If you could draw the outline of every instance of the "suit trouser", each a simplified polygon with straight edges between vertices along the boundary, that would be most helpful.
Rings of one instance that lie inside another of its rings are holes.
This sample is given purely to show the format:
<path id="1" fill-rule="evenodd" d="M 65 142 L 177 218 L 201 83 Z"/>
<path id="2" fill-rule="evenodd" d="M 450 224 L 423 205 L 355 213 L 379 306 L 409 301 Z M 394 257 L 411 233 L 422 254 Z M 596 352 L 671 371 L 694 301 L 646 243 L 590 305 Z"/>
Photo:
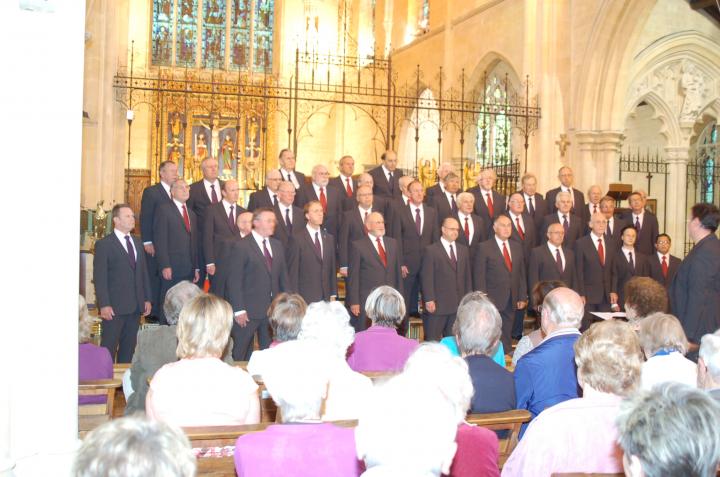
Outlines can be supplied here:
<path id="1" fill-rule="evenodd" d="M 116 362 L 121 363 L 131 363 L 135 349 L 140 320 L 140 309 L 133 313 L 122 315 L 115 315 L 112 320 L 102 320 L 102 329 L 101 346 L 106 347 L 109 351 L 111 356 L 115 358 L 117 350 Z"/>
<path id="2" fill-rule="evenodd" d="M 350 325 L 354 328 L 356 332 L 360 332 L 367 329 L 367 324 L 368 320 L 364 308 L 364 303 L 360 305 L 360 313 L 358 317 L 354 315 L 348 310 L 351 318 L 350 321 Z"/>
<path id="3" fill-rule="evenodd" d="M 523 333 L 524 329 L 524 320 L 527 308 L 521 309 L 516 310 L 514 317 L 512 332 L 512 337 L 521 337 Z"/>
<path id="4" fill-rule="evenodd" d="M 515 317 L 516 308 L 516 304 L 512 302 L 512 295 L 503 307 L 497 306 L 499 312 L 500 312 L 502 323 L 502 328 L 501 339 L 506 354 L 510 354 L 512 349 L 512 330 Z"/>
<path id="5" fill-rule="evenodd" d="M 154 314 L 159 318 L 159 323 L 162 325 L 168 324 L 165 316 L 163 304 L 168 290 L 178 283 L 184 280 L 193 281 L 194 277 L 194 271 L 191 271 L 189 275 L 178 275 L 173 269 L 172 280 L 166 280 L 160 276 L 160 282 L 161 282 L 158 308 Z"/>
<path id="6" fill-rule="evenodd" d="M 145 254 L 151 292 L 150 300 L 152 305 L 152 310 L 151 314 L 155 316 L 160 316 L 162 306 L 162 302 L 160 302 L 161 279 L 156 258 L 149 254 Z"/>
<path id="7" fill-rule="evenodd" d="M 234 361 L 249 361 L 253 350 L 253 344 L 255 333 L 258 333 L 259 346 L 261 350 L 268 348 L 271 342 L 269 323 L 267 316 L 257 319 L 249 319 L 245 327 L 240 326 L 234 320 L 231 331 L 233 342 L 232 356 Z"/>
<path id="8" fill-rule="evenodd" d="M 440 341 L 443 337 L 452 336 L 453 334 L 452 329 L 456 318 L 456 314 L 447 314 L 443 315 L 424 313 L 422 317 L 425 341 Z"/>
<path id="9" fill-rule="evenodd" d="M 405 301 L 406 309 L 406 318 L 411 314 L 418 312 L 418 299 L 420 291 L 420 275 L 419 270 L 409 270 L 408 276 L 403 279 L 403 290 L 402 294 Z"/>

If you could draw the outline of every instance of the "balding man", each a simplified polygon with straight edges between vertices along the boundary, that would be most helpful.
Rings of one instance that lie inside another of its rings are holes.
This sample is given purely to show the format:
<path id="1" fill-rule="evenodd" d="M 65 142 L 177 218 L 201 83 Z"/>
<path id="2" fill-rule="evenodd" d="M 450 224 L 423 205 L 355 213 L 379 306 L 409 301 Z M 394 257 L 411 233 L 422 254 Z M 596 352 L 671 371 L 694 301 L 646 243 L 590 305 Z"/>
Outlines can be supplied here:
<path id="1" fill-rule="evenodd" d="M 277 206 L 278 202 L 277 191 L 278 193 L 278 188 L 283 179 L 282 178 L 279 170 L 275 169 L 269 169 L 266 175 L 265 182 L 265 186 L 262 190 L 256 191 L 250 194 L 248 205 L 248 209 L 251 213 L 256 209 L 262 207 L 268 207 L 272 208 Z"/>
<path id="2" fill-rule="evenodd" d="M 353 178 L 355 162 L 352 156 L 348 155 L 344 155 L 338 162 L 339 175 L 330 179 L 329 186 L 337 188 L 341 193 L 343 200 L 343 210 L 347 210 L 352 207 L 347 205 L 348 200 L 351 204 L 355 196 L 357 187 L 357 180 Z"/>
<path id="3" fill-rule="evenodd" d="M 487 227 L 481 218 L 474 213 L 474 207 L 475 197 L 470 192 L 463 192 L 457 195 L 458 209 L 457 218 L 460 224 L 460 232 L 457 241 L 469 248 L 471 262 L 473 261 L 479 244 L 483 242 L 487 239 Z"/>
<path id="4" fill-rule="evenodd" d="M 533 419 L 547 408 L 564 401 L 578 397 L 579 391 L 575 361 L 574 344 L 580 336 L 579 328 L 583 315 L 583 303 L 581 298 L 575 291 L 561 286 L 551 291 L 545 296 L 541 312 L 541 326 L 545 339 L 534 349 L 519 360 L 514 371 L 517 408 L 529 410 Z M 523 424 L 522 434 L 528 424 Z"/>
<path id="5" fill-rule="evenodd" d="M 623 219 L 615 216 L 615 199 L 609 196 L 605 196 L 600 199 L 600 211 L 605 217 L 607 221 L 607 225 L 605 233 L 605 238 L 614 245 L 619 247 L 621 243 L 621 232 L 629 222 L 627 222 Z"/>
<path id="6" fill-rule="evenodd" d="M 556 223 L 549 226 L 547 233 L 547 241 L 531 251 L 528 269 L 528 290 L 532 291 L 537 284 L 542 281 L 562 281 L 568 288 L 576 289 L 576 273 L 575 256 L 573 250 L 563 246 L 564 230 L 561 224 Z"/>
<path id="7" fill-rule="evenodd" d="M 338 264 L 341 275 L 347 276 L 347 268 L 349 264 L 350 247 L 353 242 L 366 236 L 365 221 L 372 212 L 382 212 L 375 207 L 375 200 L 377 199 L 373 194 L 371 185 L 360 185 L 357 189 L 356 194 L 357 206 L 350 210 L 345 211 L 342 216 L 338 246 Z"/>
<path id="8" fill-rule="evenodd" d="M 190 209 L 196 214 L 198 222 L 197 225 L 199 237 L 196 243 L 198 248 L 197 253 L 198 264 L 200 271 L 200 277 L 199 286 L 203 286 L 206 274 L 206 260 L 204 254 L 202 237 L 205 220 L 205 210 L 210 205 L 220 202 L 221 196 L 222 183 L 218 178 L 218 160 L 212 157 L 208 157 L 201 162 L 202 180 L 194 183 L 190 187 L 190 192 L 187 204 Z"/>
<path id="9" fill-rule="evenodd" d="M 232 179 L 225 182 L 222 186 L 221 194 L 223 199 L 219 202 L 211 205 L 206 209 L 205 218 L 205 222 L 202 229 L 203 250 L 206 261 L 206 272 L 211 278 L 215 275 L 218 254 L 216 252 L 221 241 L 226 240 L 230 240 L 239 236 L 240 232 L 236 225 L 236 221 L 239 214 L 246 210 L 237 204 L 239 196 L 239 187 L 236 180 Z"/>
<path id="10" fill-rule="evenodd" d="M 367 327 L 364 306 L 367 298 L 372 290 L 381 285 L 391 286 L 402 293 L 403 288 L 402 281 L 400 254 L 397 241 L 392 238 L 385 236 L 385 225 L 383 216 L 377 212 L 372 212 L 365 222 L 367 233 L 364 237 L 353 242 L 350 251 L 350 262 L 347 285 L 347 292 L 346 303 L 349 307 L 352 315 L 351 323 L 357 331 L 364 331 Z"/>
<path id="11" fill-rule="evenodd" d="M 288 181 L 282 181 L 278 187 L 277 195 L 278 197 L 278 205 L 274 208 L 276 216 L 276 224 L 273 237 L 279 240 L 287 255 L 289 241 L 295 230 L 305 228 L 306 221 L 303 209 L 295 205 L 296 201 L 296 190 L 292 183 Z"/>
<path id="12" fill-rule="evenodd" d="M 396 198 L 400 198 L 401 192 L 398 181 L 403 172 L 397 168 L 398 162 L 396 152 L 388 150 L 381 155 L 382 164 L 369 172 L 374 181 L 374 186 L 373 193 L 378 196 L 382 196 L 389 199 Z"/>
<path id="13" fill-rule="evenodd" d="M 373 208 L 377 211 L 383 214 L 387 221 L 391 205 L 391 201 L 384 197 L 373 194 Z M 362 173 L 358 176 L 357 183 L 357 187 L 366 186 L 370 187 L 371 191 L 374 189 L 374 178 L 368 173 Z M 344 201 L 343 208 L 344 211 L 351 210 L 359 206 L 355 196 L 353 199 Z"/>
<path id="14" fill-rule="evenodd" d="M 536 225 L 536 230 L 540 235 L 543 218 L 548 214 L 546 201 L 541 194 L 537 193 L 537 179 L 535 175 L 531 173 L 527 173 L 521 177 L 521 188 L 520 192 L 522 193 L 527 212 L 533 219 Z"/>
<path id="15" fill-rule="evenodd" d="M 603 196 L 603 192 L 599 185 L 591 185 L 588 189 L 587 195 L 588 197 L 588 203 L 582 208 L 582 214 L 576 214 L 581 217 L 583 224 L 585 224 L 584 234 L 588 233 L 589 231 L 588 225 L 591 217 L 594 213 L 601 212 L 600 202 Z"/>
<path id="16" fill-rule="evenodd" d="M 302 197 L 295 202 L 302 206 L 311 201 L 318 200 L 323 207 L 324 217 L 323 228 L 334 237 L 337 237 L 339 232 L 339 223 L 343 199 L 340 191 L 334 187 L 328 187 L 329 179 L 329 172 L 326 166 L 321 164 L 316 164 L 312 170 L 312 184 L 304 186 L 301 190 Z"/>
<path id="17" fill-rule="evenodd" d="M 436 194 L 441 196 L 445 193 L 445 189 L 444 182 L 446 177 L 449 173 L 453 171 L 452 165 L 448 162 L 442 162 L 437 169 L 438 183 L 426 189 L 426 201 L 428 204 L 432 204 Z"/>
<path id="18" fill-rule="evenodd" d="M 490 168 L 482 170 L 477 178 L 477 185 L 467 190 L 475 196 L 475 213 L 482 219 L 488 228 L 488 235 L 492 235 L 492 229 L 495 219 L 505 212 L 506 208 L 506 201 L 504 196 L 494 190 L 497 178 L 495 171 Z"/>
<path id="19" fill-rule="evenodd" d="M 583 328 L 588 326 L 592 319 L 589 315 L 590 312 L 605 312 L 610 310 L 611 275 L 613 258 L 616 254 L 617 246 L 611 240 L 607 240 L 605 233 L 608 221 L 602 213 L 592 215 L 589 225 L 590 233 L 577 241 L 575 247 L 577 290 L 585 302 L 586 316 Z"/>
<path id="20" fill-rule="evenodd" d="M 576 211 L 581 211 L 584 207 L 584 194 L 573 187 L 574 177 L 573 170 L 567 166 L 562 166 L 558 172 L 558 178 L 560 182 L 560 186 L 550 190 L 546 193 L 546 200 L 551 214 L 557 211 L 556 195 L 560 192 L 568 192 L 571 197 L 571 213 L 576 213 Z"/>
<path id="21" fill-rule="evenodd" d="M 720 329 L 711 334 L 707 334 L 702 337 L 700 342 L 697 380 L 698 378 L 698 388 L 706 390 L 713 398 L 720 402 Z"/>
<path id="22" fill-rule="evenodd" d="M 541 229 L 541 236 L 545 236 L 547 232 L 549 225 L 555 223 L 560 223 L 565 230 L 564 245 L 569 248 L 573 248 L 575 243 L 583 234 L 584 226 L 581 222 L 581 218 L 571 213 L 572 207 L 572 198 L 570 193 L 566 192 L 560 192 L 555 195 L 555 211 L 545 217 Z"/>
<path id="23" fill-rule="evenodd" d="M 280 166 L 279 171 L 281 175 L 281 180 L 292 182 L 296 189 L 297 190 L 301 189 L 305 183 L 305 176 L 300 172 L 295 170 L 296 164 L 296 158 L 293 152 L 289 149 L 282 149 L 279 154 L 278 161 Z"/>

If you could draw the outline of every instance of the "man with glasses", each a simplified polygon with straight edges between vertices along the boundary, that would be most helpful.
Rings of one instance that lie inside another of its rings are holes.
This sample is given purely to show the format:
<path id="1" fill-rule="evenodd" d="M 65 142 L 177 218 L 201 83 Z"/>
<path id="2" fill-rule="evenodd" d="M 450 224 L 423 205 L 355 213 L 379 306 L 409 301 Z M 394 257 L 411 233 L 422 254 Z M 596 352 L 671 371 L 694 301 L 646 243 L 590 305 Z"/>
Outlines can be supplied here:
<path id="1" fill-rule="evenodd" d="M 668 289 L 677 271 L 681 264 L 681 259 L 670 254 L 671 240 L 669 235 L 663 233 L 658 235 L 655 245 L 656 253 L 650 256 L 650 277 L 657 281 Z"/>

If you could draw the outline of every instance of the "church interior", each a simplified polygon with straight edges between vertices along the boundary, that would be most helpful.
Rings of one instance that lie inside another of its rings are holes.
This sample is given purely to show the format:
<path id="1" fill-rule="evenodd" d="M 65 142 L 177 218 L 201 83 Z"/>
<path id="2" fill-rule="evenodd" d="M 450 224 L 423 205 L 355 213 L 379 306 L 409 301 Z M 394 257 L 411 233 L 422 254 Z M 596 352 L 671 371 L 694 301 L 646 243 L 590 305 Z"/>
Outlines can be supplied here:
<path id="1" fill-rule="evenodd" d="M 462 190 L 471 188 L 480 170 L 494 168 L 503 196 L 518 190 L 522 175 L 534 173 L 540 194 L 556 186 L 559 168 L 572 167 L 577 191 L 596 185 L 626 208 L 627 191 L 643 190 L 661 231 L 672 237 L 671 254 L 684 258 L 693 245 L 686 229 L 694 203 L 720 204 L 720 7 L 715 0 L 94 0 L 67 2 L 56 0 L 19 0 L 0 4 L 0 37 L 6 45 L 25 45 L 8 52 L 7 81 L 0 98 L 9 108 L 3 122 L 10 134 L 8 158 L 30 158 L 32 176 L 45 180 L 44 207 L 18 205 L 36 184 L 11 180 L 3 195 L 22 253 L 9 253 L 5 285 L 10 333 L 3 333 L 0 358 L 12 368 L 0 383 L 0 476 L 67 475 L 78 447 L 77 352 L 74 317 L 78 288 L 91 305 L 95 300 L 92 259 L 99 228 L 111 233 L 113 205 L 128 203 L 139 217 L 143 190 L 159 181 L 159 166 L 170 159 L 188 184 L 202 180 L 201 164 L 208 156 L 218 159 L 219 179 L 238 181 L 239 205 L 246 207 L 251 193 L 262 190 L 283 149 L 294 151 L 297 170 L 308 176 L 319 163 L 337 177 L 340 157 L 353 156 L 355 176 L 380 166 L 384 151 L 396 151 L 399 168 L 428 187 L 436 183 L 439 165 L 448 164 L 460 177 Z"/>

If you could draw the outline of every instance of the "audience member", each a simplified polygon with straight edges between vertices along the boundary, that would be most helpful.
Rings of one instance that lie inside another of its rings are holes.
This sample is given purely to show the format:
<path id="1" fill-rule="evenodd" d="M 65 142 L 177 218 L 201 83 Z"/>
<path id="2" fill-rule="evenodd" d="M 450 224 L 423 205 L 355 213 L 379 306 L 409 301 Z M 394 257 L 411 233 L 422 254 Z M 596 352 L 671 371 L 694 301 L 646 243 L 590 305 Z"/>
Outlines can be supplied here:
<path id="1" fill-rule="evenodd" d="M 669 381 L 677 382 L 691 386 L 696 386 L 697 380 L 697 365 L 685 357 L 688 350 L 688 343 L 679 320 L 671 314 L 657 313 L 643 319 L 639 324 L 639 339 L 647 360 L 642 367 L 642 388 L 648 390 L 657 384 Z"/>
<path id="2" fill-rule="evenodd" d="M 548 408 L 536 417 L 503 468 L 503 476 L 548 475 L 558 473 L 580 472 L 587 473 L 618 473 L 622 471 L 622 454 L 617 444 L 617 430 L 615 422 L 618 414 L 621 399 L 634 391 L 639 383 L 642 358 L 639 342 L 631 327 L 622 321 L 609 320 L 592 325 L 575 343 L 575 359 L 579 384 L 583 390 L 583 397 L 568 400 Z"/>
<path id="3" fill-rule="evenodd" d="M 708 334 L 702 337 L 699 351 L 698 368 L 698 380 L 697 384 L 699 388 L 707 390 L 712 397 L 720 402 L 720 329 L 712 334 Z"/>
<path id="4" fill-rule="evenodd" d="M 163 366 L 153 377 L 146 401 L 146 413 L 153 418 L 181 426 L 197 426 L 253 424 L 259 422 L 260 411 L 257 391 L 258 387 L 248 373 L 241 369 L 222 362 L 220 358 L 228 343 L 232 321 L 232 309 L 228 303 L 214 295 L 199 295 L 188 302 L 181 311 L 177 330 L 178 338 L 177 354 L 180 360 Z"/>
<path id="5" fill-rule="evenodd" d="M 388 286 L 380 286 L 371 292 L 365 303 L 365 312 L 372 322 L 372 326 L 366 330 L 356 334 L 347 359 L 350 368 L 356 371 L 381 371 L 396 372 L 401 370 L 410 355 L 418 347 L 418 341 L 399 336 L 396 329 L 402 321 L 405 314 L 405 304 L 402 295 L 396 290 Z"/>
<path id="6" fill-rule="evenodd" d="M 618 420 L 619 443 L 624 453 L 623 461 L 626 475 L 630 477 L 651 477 L 672 476 L 695 477 L 715 477 L 720 460 L 720 406 L 704 392 L 676 383 L 664 383 L 649 391 L 638 393 L 623 402 Z"/>
<path id="7" fill-rule="evenodd" d="M 629 323 L 634 326 L 636 330 L 641 320 L 654 313 L 666 313 L 668 310 L 668 299 L 667 292 L 663 286 L 651 278 L 645 277 L 632 277 L 625 285 L 625 307 L 626 317 Z"/>
<path id="8" fill-rule="evenodd" d="M 517 366 L 518 360 L 523 356 L 539 345 L 545 337 L 542 327 L 541 327 L 523 336 L 517 344 L 514 351 L 512 359 L 513 366 Z M 541 281 L 536 283 L 531 292 L 532 302 L 535 303 L 535 310 L 538 315 L 541 315 L 542 306 L 545 296 L 553 289 L 567 286 L 564 282 L 557 280 Z"/>
<path id="9" fill-rule="evenodd" d="M 79 295 L 79 346 L 78 359 L 79 371 L 78 378 L 80 382 L 90 380 L 113 379 L 113 361 L 107 348 L 106 347 L 98 346 L 90 342 L 91 336 L 91 331 L 93 320 L 89 315 L 85 299 L 82 295 Z M 105 396 L 79 396 L 79 404 L 105 403 L 106 399 Z"/>

